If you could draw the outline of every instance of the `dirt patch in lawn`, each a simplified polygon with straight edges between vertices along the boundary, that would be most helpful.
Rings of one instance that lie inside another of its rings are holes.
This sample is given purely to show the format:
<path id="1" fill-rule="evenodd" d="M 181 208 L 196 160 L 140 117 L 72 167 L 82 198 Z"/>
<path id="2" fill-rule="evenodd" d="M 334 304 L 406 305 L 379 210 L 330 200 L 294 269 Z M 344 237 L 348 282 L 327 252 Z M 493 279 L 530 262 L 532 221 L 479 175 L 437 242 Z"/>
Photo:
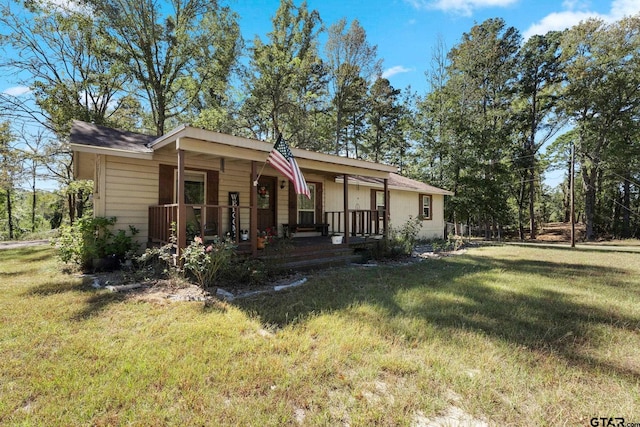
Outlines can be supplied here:
<path id="1" fill-rule="evenodd" d="M 184 280 L 176 279 L 159 279 L 139 281 L 133 281 L 126 273 L 119 271 L 113 272 L 105 272 L 97 273 L 85 276 L 91 280 L 91 286 L 97 289 L 105 289 L 123 294 L 127 297 L 135 300 L 159 303 L 166 303 L 174 301 L 205 301 L 210 297 L 208 293 L 198 286 L 190 283 Z"/>
<path id="2" fill-rule="evenodd" d="M 535 241 L 544 242 L 554 242 L 567 243 L 571 241 L 571 223 L 546 223 L 541 226 L 537 234 Z M 583 241 L 586 230 L 585 224 L 581 223 L 575 225 L 576 240 Z"/>
<path id="3" fill-rule="evenodd" d="M 268 292 L 276 292 L 293 287 L 304 285 L 308 278 L 319 272 L 296 273 L 284 276 L 260 286 L 249 286 L 240 283 L 234 284 L 228 284 L 222 288 L 214 287 L 204 290 L 198 286 L 180 278 L 168 279 L 158 279 L 135 281 L 130 273 L 120 271 L 95 273 L 85 276 L 96 289 L 105 289 L 122 294 L 129 298 L 139 301 L 160 303 L 164 304 L 177 301 L 200 301 L 205 302 L 217 299 L 232 300 L 238 298 L 244 298 Z M 380 261 L 373 261 L 366 264 L 354 264 L 345 268 L 367 268 L 393 265 L 398 266 L 406 265 L 432 258 L 464 254 L 466 250 L 452 252 L 434 253 L 430 245 L 416 246 L 411 256 L 394 260 Z"/>

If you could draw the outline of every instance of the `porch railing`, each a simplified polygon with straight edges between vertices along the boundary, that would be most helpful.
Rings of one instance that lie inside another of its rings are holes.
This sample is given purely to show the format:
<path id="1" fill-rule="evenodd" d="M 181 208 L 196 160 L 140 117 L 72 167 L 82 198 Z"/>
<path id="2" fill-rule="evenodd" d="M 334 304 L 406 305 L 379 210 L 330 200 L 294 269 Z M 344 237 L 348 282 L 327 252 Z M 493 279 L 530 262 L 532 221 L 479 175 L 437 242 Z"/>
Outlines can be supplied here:
<path id="1" fill-rule="evenodd" d="M 169 205 L 151 206 L 149 208 L 148 222 L 149 233 L 148 240 L 153 243 L 161 243 L 165 244 L 169 242 L 172 234 L 171 224 L 177 223 L 178 204 L 170 204 Z"/>
<path id="2" fill-rule="evenodd" d="M 241 224 L 245 224 L 243 229 L 249 229 L 251 210 L 248 206 L 214 205 L 197 205 L 187 204 L 186 210 L 187 240 L 191 239 L 197 235 L 205 240 L 214 236 L 227 235 L 239 243 L 240 238 Z M 156 243 L 167 243 L 171 241 L 172 232 L 171 227 L 173 223 L 177 224 L 178 208 L 177 204 L 149 206 L 149 241 Z"/>
<path id="3" fill-rule="evenodd" d="M 383 219 L 385 214 L 385 210 L 363 210 L 357 209 L 348 211 L 349 230 L 350 236 L 367 236 L 380 235 L 384 234 L 384 230 Z M 325 214 L 325 223 L 329 224 L 329 233 L 345 233 L 345 213 L 342 211 L 327 211 Z"/>
<path id="4" fill-rule="evenodd" d="M 226 234 L 239 243 L 241 226 L 245 229 L 249 228 L 251 216 L 251 208 L 247 206 L 213 205 L 186 205 L 187 239 L 192 239 L 195 234 L 205 239 Z M 178 204 L 168 204 L 149 207 L 149 240 L 154 243 L 160 243 L 164 244 L 170 242 L 172 234 L 171 225 L 177 223 L 178 209 Z M 385 210 L 361 210 L 357 209 L 347 211 L 349 226 L 349 232 L 351 236 L 365 236 L 384 235 L 383 219 L 385 214 Z M 345 211 L 326 211 L 324 215 L 324 220 L 328 227 L 330 233 L 345 233 Z"/>

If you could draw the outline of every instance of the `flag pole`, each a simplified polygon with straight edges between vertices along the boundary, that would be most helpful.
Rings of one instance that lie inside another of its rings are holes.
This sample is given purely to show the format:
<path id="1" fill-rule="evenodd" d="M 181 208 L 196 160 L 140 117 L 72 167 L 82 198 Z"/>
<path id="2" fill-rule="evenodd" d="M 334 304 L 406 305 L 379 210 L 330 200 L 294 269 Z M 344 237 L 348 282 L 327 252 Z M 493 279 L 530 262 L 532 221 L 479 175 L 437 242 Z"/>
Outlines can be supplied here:
<path id="1" fill-rule="evenodd" d="M 255 180 L 253 182 L 254 187 L 257 187 L 259 178 L 260 178 L 265 167 L 268 162 L 269 158 L 267 155 L 267 158 L 263 164 L 263 165 Z M 276 143 L 281 139 L 282 135 L 283 134 L 279 133 L 278 136 Z"/>
<path id="2" fill-rule="evenodd" d="M 253 182 L 254 187 L 257 187 L 259 178 L 260 178 L 265 167 L 268 161 L 269 160 L 265 160 L 261 169 L 256 178 Z"/>

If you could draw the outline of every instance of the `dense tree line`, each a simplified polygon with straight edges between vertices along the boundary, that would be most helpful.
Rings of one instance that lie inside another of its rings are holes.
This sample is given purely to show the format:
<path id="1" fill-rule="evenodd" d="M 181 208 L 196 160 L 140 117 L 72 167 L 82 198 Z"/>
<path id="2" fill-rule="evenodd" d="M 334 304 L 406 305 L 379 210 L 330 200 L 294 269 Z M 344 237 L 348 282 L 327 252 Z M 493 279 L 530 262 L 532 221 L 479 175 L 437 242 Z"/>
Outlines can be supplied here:
<path id="1" fill-rule="evenodd" d="M 158 135 L 183 122 L 210 129 L 269 141 L 282 132 L 295 147 L 398 165 L 401 173 L 452 190 L 455 194 L 446 204 L 448 221 L 482 226 L 488 237 L 506 228 L 534 239 L 539 222 L 553 219 L 568 220 L 567 183 L 554 192 L 543 185 L 541 177 L 548 168 L 567 169 L 571 146 L 575 148 L 580 218 L 586 222 L 588 239 L 604 234 L 625 237 L 640 235 L 640 151 L 638 119 L 640 96 L 640 16 L 611 23 L 591 19 L 567 30 L 523 39 L 520 33 L 497 17 L 475 25 L 449 51 L 441 41 L 433 48 L 432 67 L 424 73 L 431 89 L 420 95 L 407 88 L 395 88 L 382 75 L 382 61 L 357 20 L 323 23 L 318 12 L 291 0 L 282 0 L 272 19 L 272 31 L 249 41 L 241 39 L 238 15 L 228 6 L 207 0 L 85 0 L 63 8 L 38 1 L 12 0 L 2 7 L 0 42 L 6 51 L 0 67 L 19 76 L 19 83 L 29 88 L 33 103 L 4 93 L 1 121 L 13 124 L 0 132 L 3 204 L 11 224 L 11 193 L 39 173 L 55 177 L 65 189 L 65 210 L 71 219 L 83 212 L 87 201 L 87 188 L 72 181 L 72 160 L 65 144 L 72 118 Z M 4 165 L 19 164 L 11 156 L 24 158 L 30 166 L 19 173 Z M 30 127 L 35 123 L 47 131 L 34 137 Z M 22 131 L 14 132 L 16 122 L 23 125 Z"/>

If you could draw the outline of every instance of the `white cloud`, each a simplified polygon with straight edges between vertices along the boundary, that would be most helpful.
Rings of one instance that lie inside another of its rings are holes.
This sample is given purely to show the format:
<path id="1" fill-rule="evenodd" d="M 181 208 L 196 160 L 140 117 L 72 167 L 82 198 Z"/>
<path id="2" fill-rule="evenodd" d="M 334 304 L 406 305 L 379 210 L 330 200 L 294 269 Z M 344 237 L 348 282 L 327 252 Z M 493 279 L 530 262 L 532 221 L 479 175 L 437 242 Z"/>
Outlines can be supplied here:
<path id="1" fill-rule="evenodd" d="M 562 31 L 590 18 L 603 18 L 603 16 L 599 14 L 591 12 L 581 12 L 566 11 L 562 12 L 555 12 L 548 15 L 538 22 L 534 24 L 523 33 L 523 37 L 527 39 L 534 35 L 543 35 L 550 31 Z"/>
<path id="2" fill-rule="evenodd" d="M 66 9 L 76 9 L 79 5 L 78 3 L 72 0 L 40 0 L 36 2 L 39 3 L 43 6 L 49 6 L 47 7 Z"/>
<path id="3" fill-rule="evenodd" d="M 550 31 L 562 31 L 590 18 L 595 18 L 600 19 L 606 22 L 610 22 L 618 20 L 625 16 L 633 15 L 640 12 L 640 2 L 637 0 L 612 0 L 611 7 L 609 13 L 603 14 L 587 10 L 575 10 L 583 7 L 582 1 L 574 0 L 567 0 L 563 2 L 564 11 L 551 13 L 538 22 L 529 27 L 523 34 L 525 39 L 537 34 L 542 35 Z"/>
<path id="4" fill-rule="evenodd" d="M 387 79 L 395 75 L 414 71 L 414 69 L 407 68 L 402 66 L 395 66 L 386 70 L 382 73 L 381 77 Z"/>
<path id="5" fill-rule="evenodd" d="M 629 16 L 634 15 L 640 12 L 640 2 L 637 0 L 614 0 L 612 3 L 610 15 L 614 20 L 620 19 L 625 16 Z"/>
<path id="6" fill-rule="evenodd" d="M 30 92 L 32 90 L 28 87 L 24 86 L 14 86 L 16 87 L 11 87 L 4 90 L 2 93 L 8 95 L 17 97 L 26 94 Z"/>
<path id="7" fill-rule="evenodd" d="M 584 9 L 588 8 L 588 5 L 587 0 L 563 0 L 562 5 L 563 9 L 572 10 L 580 9 Z"/>
<path id="8" fill-rule="evenodd" d="M 412 6 L 417 9 L 433 9 L 460 14 L 466 16 L 470 16 L 475 9 L 494 7 L 506 7 L 516 3 L 520 0 L 405 0 Z"/>
<path id="9" fill-rule="evenodd" d="M 68 13 L 73 12 L 78 13 L 91 14 L 91 7 L 86 4 L 84 4 L 80 1 L 72 0 L 36 0 L 36 4 L 37 3 L 46 10 L 48 9 L 57 11 L 63 13 Z"/>

